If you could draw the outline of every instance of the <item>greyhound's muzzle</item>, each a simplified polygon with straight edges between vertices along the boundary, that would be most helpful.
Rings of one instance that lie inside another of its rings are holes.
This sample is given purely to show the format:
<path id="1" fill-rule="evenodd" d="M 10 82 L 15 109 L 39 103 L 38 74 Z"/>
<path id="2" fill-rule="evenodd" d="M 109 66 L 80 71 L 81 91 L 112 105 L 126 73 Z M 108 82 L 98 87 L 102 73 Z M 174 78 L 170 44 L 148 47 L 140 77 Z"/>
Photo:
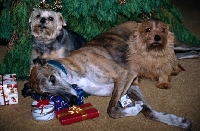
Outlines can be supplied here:
<path id="1" fill-rule="evenodd" d="M 66 92 L 57 92 L 57 95 L 61 97 L 65 100 L 67 101 L 70 106 L 77 105 L 78 101 L 78 100 L 77 96 L 74 95 L 70 93 Z"/>

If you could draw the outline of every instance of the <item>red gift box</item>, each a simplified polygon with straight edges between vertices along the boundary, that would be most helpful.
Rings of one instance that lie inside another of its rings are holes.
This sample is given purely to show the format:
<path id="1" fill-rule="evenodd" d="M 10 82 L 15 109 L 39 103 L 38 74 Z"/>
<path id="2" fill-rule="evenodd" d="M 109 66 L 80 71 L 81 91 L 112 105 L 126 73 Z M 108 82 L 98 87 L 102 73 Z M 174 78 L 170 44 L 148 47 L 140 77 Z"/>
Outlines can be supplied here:
<path id="1" fill-rule="evenodd" d="M 83 104 L 79 106 L 74 106 L 66 109 L 60 110 L 55 112 L 56 116 L 59 120 L 62 125 L 66 125 L 81 121 L 94 118 L 97 117 L 99 117 L 99 111 L 92 106 L 91 103 L 85 103 L 87 104 Z"/>

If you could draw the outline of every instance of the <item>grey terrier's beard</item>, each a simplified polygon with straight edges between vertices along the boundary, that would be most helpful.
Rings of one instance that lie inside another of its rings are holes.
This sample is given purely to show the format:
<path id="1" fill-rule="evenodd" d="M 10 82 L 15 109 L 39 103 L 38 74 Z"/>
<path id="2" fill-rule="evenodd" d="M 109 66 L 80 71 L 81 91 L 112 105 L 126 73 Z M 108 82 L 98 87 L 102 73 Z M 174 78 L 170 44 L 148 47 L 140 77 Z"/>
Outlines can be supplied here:
<path id="1" fill-rule="evenodd" d="M 44 41 L 47 40 L 45 41 L 52 40 L 53 40 L 59 35 L 60 31 L 61 30 L 56 29 L 52 29 L 44 25 L 38 24 L 34 26 L 33 25 L 32 34 L 36 39 Z"/>

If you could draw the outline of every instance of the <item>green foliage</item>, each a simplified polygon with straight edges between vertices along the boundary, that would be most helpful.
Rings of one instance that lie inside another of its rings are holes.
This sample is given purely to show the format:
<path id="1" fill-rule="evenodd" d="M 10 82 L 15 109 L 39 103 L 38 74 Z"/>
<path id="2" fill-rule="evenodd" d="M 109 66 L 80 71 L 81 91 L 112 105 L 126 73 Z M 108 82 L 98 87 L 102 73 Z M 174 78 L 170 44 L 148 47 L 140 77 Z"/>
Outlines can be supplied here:
<path id="1" fill-rule="evenodd" d="M 11 7 L 9 7 L 11 1 L 7 0 L 4 4 L 4 8 L 8 7 L 2 11 L 0 17 L 0 25 L 1 23 L 0 30 L 0 38 L 5 39 L 9 41 L 11 36 L 12 36 L 13 31 L 16 30 L 18 31 L 18 38 L 19 38 L 16 42 L 12 50 L 9 51 L 5 56 L 3 60 L 0 64 L 0 74 L 16 73 L 19 80 L 22 80 L 27 79 L 27 74 L 29 73 L 30 63 L 30 59 L 32 44 L 32 38 L 30 34 L 28 22 L 29 14 L 29 4 L 25 2 L 23 2 L 15 6 L 15 8 L 11 9 Z"/>
<path id="2" fill-rule="evenodd" d="M 122 23 L 129 20 L 136 20 L 138 19 L 138 15 L 142 13 L 150 13 L 152 9 L 153 8 L 158 9 L 161 4 L 161 0 L 135 0 L 133 1 L 127 0 L 126 4 L 123 5 L 119 4 L 118 0 L 111 0 L 107 1 L 103 0 L 93 0 L 89 2 L 85 2 L 78 0 L 73 0 L 71 1 L 63 1 L 63 6 L 62 13 L 68 24 L 68 27 L 73 30 L 80 33 L 81 34 L 86 38 L 90 40 L 99 34 L 118 24 Z"/>
<path id="3" fill-rule="evenodd" d="M 1 30 L 0 33 L 0 38 L 6 39 L 8 42 L 10 38 L 14 29 L 14 25 L 12 23 L 12 17 L 10 17 L 11 15 L 9 14 L 11 13 L 6 10 L 4 10 L 1 12 L 0 19 L 0 25 L 1 23 L 0 30 Z"/>
<path id="4" fill-rule="evenodd" d="M 24 80 L 28 78 L 27 74 L 29 73 L 30 58 L 31 50 L 31 46 L 32 40 L 30 34 L 28 37 L 28 35 L 20 38 L 16 43 L 14 47 L 14 49 L 7 53 L 5 58 L 4 58 L 3 62 L 0 63 L 1 74 L 9 74 L 16 73 L 19 80 Z"/>
<path id="5" fill-rule="evenodd" d="M 177 8 L 172 4 L 170 0 L 126 0 L 126 4 L 119 4 L 118 0 L 62 0 L 62 8 L 61 12 L 67 23 L 67 28 L 68 28 L 84 36 L 88 40 L 90 40 L 99 34 L 109 29 L 114 26 L 127 21 L 132 20 L 138 21 L 139 19 L 152 17 L 159 18 L 170 24 L 173 31 L 178 39 L 184 42 L 192 44 L 200 44 L 200 41 L 195 38 L 182 24 L 182 18 L 181 14 Z M 29 73 L 30 63 L 30 58 L 32 45 L 32 41 L 29 28 L 28 21 L 31 12 L 35 6 L 40 4 L 40 0 L 0 0 L 0 2 L 3 2 L 3 9 L 0 15 L 0 39 L 5 39 L 9 41 L 11 37 L 14 30 L 18 30 L 18 39 L 12 50 L 7 53 L 4 59 L 0 64 L 0 74 L 7 73 L 16 73 L 19 80 L 20 79 L 25 79 Z M 54 0 L 47 0 L 53 5 Z"/>

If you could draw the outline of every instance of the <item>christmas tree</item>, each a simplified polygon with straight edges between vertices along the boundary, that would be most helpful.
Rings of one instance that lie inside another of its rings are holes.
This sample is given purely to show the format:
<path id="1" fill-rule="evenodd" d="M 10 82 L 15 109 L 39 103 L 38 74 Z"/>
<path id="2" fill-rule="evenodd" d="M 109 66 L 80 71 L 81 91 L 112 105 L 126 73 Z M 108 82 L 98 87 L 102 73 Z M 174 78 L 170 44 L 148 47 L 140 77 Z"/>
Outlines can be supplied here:
<path id="1" fill-rule="evenodd" d="M 42 0 L 43 3 L 48 2 L 51 6 L 56 2 L 61 4 L 63 9 L 57 11 L 60 11 L 65 19 L 68 26 L 66 28 L 70 29 L 80 34 L 85 37 L 88 41 L 103 32 L 118 24 L 131 20 L 137 21 L 141 19 L 151 18 L 158 18 L 164 21 L 169 24 L 177 39 L 183 42 L 199 45 L 200 41 L 195 38 L 182 24 L 182 18 L 181 14 L 178 9 L 174 6 L 170 0 L 89 0 L 64 0 L 60 3 L 60 0 Z M 0 0 L 0 2 L 3 2 L 3 9 L 0 15 L 0 39 L 4 39 L 9 41 L 9 45 L 13 45 L 11 50 L 6 54 L 4 60 L 0 64 L 0 74 L 16 73 L 19 80 L 26 79 L 29 73 L 30 63 L 30 59 L 32 44 L 32 37 L 30 33 L 29 25 L 28 21 L 31 11 L 33 11 L 33 8 L 37 7 L 41 4 L 41 0 Z"/>

